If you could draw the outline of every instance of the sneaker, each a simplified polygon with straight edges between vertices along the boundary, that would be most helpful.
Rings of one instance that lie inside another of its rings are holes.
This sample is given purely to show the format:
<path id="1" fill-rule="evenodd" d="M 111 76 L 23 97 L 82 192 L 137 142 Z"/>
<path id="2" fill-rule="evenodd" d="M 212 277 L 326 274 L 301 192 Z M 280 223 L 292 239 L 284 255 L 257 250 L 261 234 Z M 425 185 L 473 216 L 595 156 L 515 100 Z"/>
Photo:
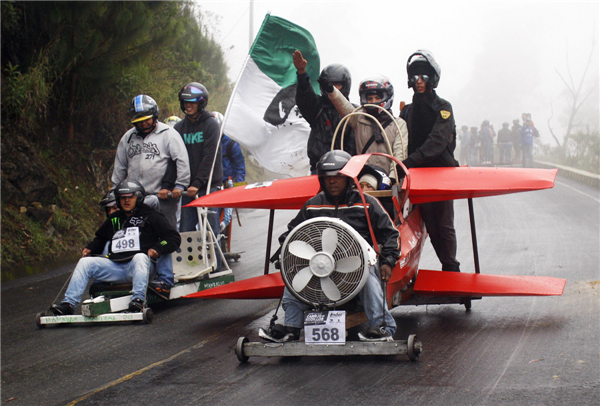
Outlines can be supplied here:
<path id="1" fill-rule="evenodd" d="M 74 308 L 70 303 L 64 302 L 60 304 L 57 304 L 59 305 L 54 304 L 51 306 L 50 311 L 56 316 L 69 315 L 73 315 L 74 313 Z"/>
<path id="2" fill-rule="evenodd" d="M 368 329 L 365 334 L 366 338 L 371 339 L 387 339 L 392 338 L 390 334 L 385 328 L 381 327 L 375 327 L 373 326 Z"/>
<path id="3" fill-rule="evenodd" d="M 142 300 L 138 299 L 134 299 L 130 301 L 129 305 L 128 310 L 133 313 L 142 312 L 144 308 L 144 303 Z"/>
<path id="4" fill-rule="evenodd" d="M 156 281 L 150 281 L 148 285 L 148 288 L 157 295 L 161 298 L 165 300 L 169 300 L 171 287 L 164 282 Z"/>
<path id="5" fill-rule="evenodd" d="M 300 337 L 300 333 L 301 329 L 287 326 L 284 326 L 279 324 L 275 324 L 272 329 L 270 329 L 269 335 L 276 339 L 281 339 L 279 340 L 285 339 L 285 341 L 298 341 Z"/>

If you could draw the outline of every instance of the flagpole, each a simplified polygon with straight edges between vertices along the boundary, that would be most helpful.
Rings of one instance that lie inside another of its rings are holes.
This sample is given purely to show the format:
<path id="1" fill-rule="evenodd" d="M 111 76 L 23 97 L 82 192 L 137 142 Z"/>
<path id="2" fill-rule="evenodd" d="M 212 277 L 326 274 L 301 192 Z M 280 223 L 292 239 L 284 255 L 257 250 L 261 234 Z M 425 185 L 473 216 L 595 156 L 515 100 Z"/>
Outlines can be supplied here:
<path id="1" fill-rule="evenodd" d="M 229 100 L 225 113 L 222 124 L 219 131 L 219 138 L 212 165 L 207 185 L 206 194 L 207 196 L 210 192 L 210 186 L 212 182 L 212 177 L 221 142 L 222 137 L 227 119 L 229 115 L 231 105 L 232 105 L 241 77 L 244 72 L 249 61 L 251 57 L 252 47 L 251 47 L 245 60 L 242 68 L 238 76 Z M 259 37 L 266 22 L 270 18 L 270 13 L 267 13 L 259 31 L 256 37 L 257 39 Z"/>

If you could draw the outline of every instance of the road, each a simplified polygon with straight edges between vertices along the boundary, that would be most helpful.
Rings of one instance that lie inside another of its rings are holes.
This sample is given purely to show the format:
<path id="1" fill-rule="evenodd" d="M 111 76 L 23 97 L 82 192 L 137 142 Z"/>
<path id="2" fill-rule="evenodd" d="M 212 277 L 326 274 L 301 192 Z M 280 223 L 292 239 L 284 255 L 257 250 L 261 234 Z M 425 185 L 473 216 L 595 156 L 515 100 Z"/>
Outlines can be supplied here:
<path id="1" fill-rule="evenodd" d="M 416 332 L 425 349 L 418 362 L 410 362 L 407 357 L 254 358 L 240 365 L 233 350 L 239 336 L 255 339 L 257 327 L 267 325 L 277 301 L 191 300 L 182 299 L 155 306 L 153 324 L 90 325 L 36 328 L 35 314 L 45 309 L 57 295 L 74 266 L 2 284 L 2 399 L 12 405 L 155 405 L 394 404 L 431 405 L 584 405 L 597 404 L 600 393 L 600 200 L 598 190 L 559 177 L 553 190 L 478 199 L 474 201 L 482 273 L 555 276 L 568 279 L 565 291 L 561 297 L 486 298 L 474 302 L 470 313 L 460 305 L 403 307 L 392 310 L 399 328 L 395 339 L 403 339 Z M 234 229 L 233 249 L 243 251 L 240 261 L 232 264 L 237 281 L 263 273 L 268 212 L 247 210 L 241 213 L 242 226 Z M 466 201 L 457 201 L 454 208 L 462 272 L 474 272 Z M 420 268 L 441 269 L 428 242 Z M 275 235 L 281 233 L 294 212 L 277 212 Z"/>

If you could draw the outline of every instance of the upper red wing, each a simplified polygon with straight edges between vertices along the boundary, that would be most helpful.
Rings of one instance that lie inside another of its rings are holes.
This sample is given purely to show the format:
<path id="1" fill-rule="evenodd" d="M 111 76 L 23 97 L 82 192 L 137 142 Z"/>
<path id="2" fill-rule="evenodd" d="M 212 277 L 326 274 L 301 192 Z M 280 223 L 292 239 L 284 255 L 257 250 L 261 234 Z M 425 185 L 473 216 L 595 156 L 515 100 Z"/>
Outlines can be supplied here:
<path id="1" fill-rule="evenodd" d="M 409 194 L 410 201 L 415 204 L 438 201 L 491 196 L 552 188 L 557 173 L 557 169 L 496 168 L 488 167 L 457 167 L 453 168 L 416 168 L 410 169 L 411 184 Z M 193 201 L 190 206 L 245 208 L 276 209 L 300 209 L 307 200 L 318 193 L 320 187 L 317 176 L 308 176 L 278 180 L 228 189 L 213 193 Z M 354 156 L 350 163 L 354 163 Z"/>

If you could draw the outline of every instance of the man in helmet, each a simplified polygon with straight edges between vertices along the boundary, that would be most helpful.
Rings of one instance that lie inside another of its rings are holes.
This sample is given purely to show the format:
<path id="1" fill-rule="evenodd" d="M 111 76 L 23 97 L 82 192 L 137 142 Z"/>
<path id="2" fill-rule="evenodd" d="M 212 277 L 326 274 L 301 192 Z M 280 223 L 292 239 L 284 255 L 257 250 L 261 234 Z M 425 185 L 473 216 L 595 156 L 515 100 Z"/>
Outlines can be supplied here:
<path id="1" fill-rule="evenodd" d="M 404 120 L 394 118 L 391 110 L 394 98 L 394 87 L 387 77 L 380 75 L 372 75 L 363 80 L 359 86 L 360 103 L 363 107 L 360 111 L 374 117 L 377 121 L 363 115 L 354 116 L 349 119 L 349 125 L 355 130 L 356 154 L 379 152 L 390 154 L 401 160 L 405 159 L 408 142 L 408 132 Z M 353 112 L 354 106 L 342 96 L 339 91 L 324 80 L 320 80 L 321 84 L 339 113 L 343 117 Z M 387 174 L 394 176 L 392 171 L 394 164 L 388 159 L 381 156 L 372 156 L 368 163 L 384 168 Z M 383 135 L 381 129 L 377 122 L 384 128 Z M 379 107 L 365 106 L 367 105 L 375 105 Z"/>
<path id="2" fill-rule="evenodd" d="M 173 227 L 177 228 L 177 219 L 176 214 L 179 201 L 183 190 L 188 186 L 190 179 L 190 168 L 188 155 L 184 144 L 179 134 L 170 126 L 158 121 L 159 109 L 157 104 L 152 97 L 145 95 L 137 95 L 130 103 L 129 111 L 132 123 L 134 127 L 125 133 L 118 144 L 112 177 L 113 188 L 125 180 L 138 181 L 144 188 L 148 199 L 158 200 L 158 211 L 164 215 Z M 156 279 L 166 286 L 174 286 L 174 278 L 171 260 L 163 259 L 165 266 L 158 267 Z M 169 167 L 172 167 L 172 175 L 169 175 Z"/>
<path id="3" fill-rule="evenodd" d="M 334 133 L 341 119 L 335 108 L 323 90 L 321 89 L 322 96 L 317 95 L 310 83 L 308 74 L 306 70 L 307 62 L 303 57 L 301 51 L 297 50 L 293 53 L 293 59 L 297 72 L 296 103 L 302 115 L 310 125 L 311 129 L 307 146 L 307 153 L 309 158 L 311 174 L 316 174 L 316 165 L 323 154 L 331 149 L 331 145 Z M 348 99 L 351 86 L 351 75 L 348 69 L 340 64 L 331 64 L 323 69 L 319 77 L 328 81 L 338 88 L 343 96 Z M 354 133 L 351 127 L 347 127 L 344 137 L 344 143 L 343 150 L 352 155 L 356 154 Z M 335 149 L 342 149 L 341 145 L 342 135 L 341 130 L 336 137 Z"/>
<path id="4" fill-rule="evenodd" d="M 177 122 L 182 121 L 180 120 L 182 119 L 175 115 L 167 117 L 164 121 L 164 123 L 173 127 Z"/>
<path id="5" fill-rule="evenodd" d="M 117 205 L 120 209 L 111 214 L 97 231 L 94 239 L 82 251 L 82 257 L 75 268 L 63 300 L 61 304 L 52 306 L 51 311 L 56 315 L 73 315 L 76 307 L 80 302 L 90 279 L 96 282 L 123 283 L 133 283 L 132 297 L 128 311 L 138 312 L 144 309 L 148 279 L 154 271 L 154 264 L 159 257 L 173 252 L 179 247 L 181 240 L 178 232 L 161 214 L 144 204 L 145 190 L 138 181 L 122 181 L 114 191 Z M 107 242 L 111 242 L 107 256 L 92 256 L 101 254 Z"/>
<path id="6" fill-rule="evenodd" d="M 191 82 L 183 87 L 179 93 L 180 108 L 185 114 L 185 118 L 174 126 L 181 136 L 190 157 L 190 169 L 191 173 L 190 184 L 182 201 L 182 206 L 190 203 L 198 197 L 205 195 L 213 163 L 215 164 L 210 183 L 210 192 L 216 191 L 220 185 L 222 176 L 222 156 L 219 147 L 219 124 L 211 113 L 205 110 L 209 99 L 209 92 L 203 85 L 197 82 Z M 180 231 L 195 231 L 198 223 L 197 209 L 193 207 L 189 208 L 182 208 Z M 218 213 L 212 209 L 209 213 L 209 221 L 214 232 L 218 232 Z"/>
<path id="7" fill-rule="evenodd" d="M 426 50 L 418 50 L 409 57 L 407 62 L 408 86 L 414 90 L 413 101 L 402 109 L 400 116 L 406 121 L 409 133 L 408 156 L 403 162 L 407 168 L 424 167 L 454 167 L 459 166 L 453 155 L 456 145 L 456 132 L 454 118 L 451 104 L 437 95 L 435 89 L 439 82 L 441 70 L 430 52 Z M 432 203 L 420 204 L 419 207 L 433 246 L 442 265 L 442 270 L 460 272 L 459 263 L 456 259 L 456 235 L 454 227 L 454 213 L 452 200 Z"/>
<path id="8" fill-rule="evenodd" d="M 187 152 L 179 134 L 170 126 L 158 121 L 159 109 L 154 99 L 146 95 L 138 95 L 132 101 L 129 108 L 132 123 L 135 126 L 124 134 L 118 145 L 112 177 L 113 188 L 124 180 L 134 180 L 140 182 L 148 195 L 156 195 L 159 199 L 159 210 L 176 228 L 176 213 L 178 201 L 184 189 L 188 186 L 190 178 L 189 163 Z M 173 185 L 167 175 L 167 166 L 173 161 L 176 173 Z"/>
<path id="9" fill-rule="evenodd" d="M 339 218 L 355 229 L 372 247 L 374 243 L 380 244 L 379 265 L 371 267 L 367 282 L 359 294 L 369 323 L 367 334 L 369 338 L 392 337 L 396 329 L 395 321 L 384 304 L 382 287 L 379 279 L 387 282 L 400 255 L 400 237 L 390 218 L 377 199 L 367 195 L 365 197 L 376 241 L 372 241 L 364 206 L 358 191 L 352 187 L 352 179 L 338 173 L 352 157 L 346 151 L 332 150 L 323 155 L 316 166 L 322 191 L 307 201 L 297 215 L 288 225 L 288 231 L 278 238 L 282 245 L 288 234 L 299 224 L 308 219 L 322 216 Z M 269 335 L 280 340 L 289 334 L 288 339 L 298 339 L 303 325 L 303 313 L 309 306 L 299 300 L 286 288 L 283 295 L 282 304 L 285 311 L 285 325 L 275 325 Z M 385 320 L 385 330 L 381 328 Z"/>

